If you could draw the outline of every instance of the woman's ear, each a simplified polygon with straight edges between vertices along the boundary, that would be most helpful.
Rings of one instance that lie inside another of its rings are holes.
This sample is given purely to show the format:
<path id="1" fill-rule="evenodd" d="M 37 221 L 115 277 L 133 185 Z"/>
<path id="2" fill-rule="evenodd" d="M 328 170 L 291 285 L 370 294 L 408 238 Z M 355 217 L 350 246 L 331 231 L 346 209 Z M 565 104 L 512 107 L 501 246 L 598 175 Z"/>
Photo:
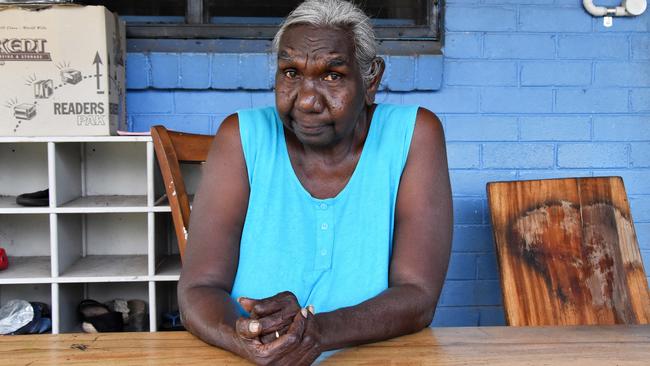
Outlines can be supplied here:
<path id="1" fill-rule="evenodd" d="M 366 88 L 365 99 L 366 105 L 371 105 L 375 102 L 375 97 L 381 81 L 385 67 L 385 62 L 381 57 L 377 57 L 372 61 L 371 68 L 371 73 L 372 77 L 367 83 Z"/>

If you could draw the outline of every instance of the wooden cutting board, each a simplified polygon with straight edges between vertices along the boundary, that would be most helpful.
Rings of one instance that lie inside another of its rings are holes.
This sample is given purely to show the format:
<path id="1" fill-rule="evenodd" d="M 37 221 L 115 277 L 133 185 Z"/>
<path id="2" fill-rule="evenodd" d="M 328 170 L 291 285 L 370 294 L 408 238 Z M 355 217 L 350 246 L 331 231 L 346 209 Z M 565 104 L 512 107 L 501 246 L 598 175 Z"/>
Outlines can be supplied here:
<path id="1" fill-rule="evenodd" d="M 648 287 L 623 182 L 620 177 L 599 177 L 503 182 L 488 183 L 487 190 L 501 279 L 506 320 L 511 325 L 649 324 L 650 320 L 650 303 Z"/>

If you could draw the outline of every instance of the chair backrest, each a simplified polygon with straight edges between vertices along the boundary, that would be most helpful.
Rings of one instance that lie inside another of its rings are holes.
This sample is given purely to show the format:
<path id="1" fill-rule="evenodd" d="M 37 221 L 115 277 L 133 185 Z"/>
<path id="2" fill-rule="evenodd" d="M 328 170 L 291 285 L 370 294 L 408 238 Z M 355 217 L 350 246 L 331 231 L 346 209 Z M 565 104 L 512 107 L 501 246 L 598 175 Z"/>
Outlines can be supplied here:
<path id="1" fill-rule="evenodd" d="M 650 302 L 648 288 L 627 198 L 621 177 L 601 177 L 597 178 L 575 178 L 488 183 L 487 190 L 501 280 L 506 320 L 509 325 L 577 325 L 600 324 L 648 324 L 650 320 Z"/>
<path id="2" fill-rule="evenodd" d="M 190 204 L 184 180 L 181 172 L 180 163 L 201 163 L 206 160 L 209 151 L 213 136 L 169 131 L 163 126 L 152 126 L 151 134 L 157 158 L 163 179 L 166 193 L 171 209 L 173 222 L 178 242 L 180 255 L 182 261 L 187 241 L 187 233 L 190 215 Z"/>

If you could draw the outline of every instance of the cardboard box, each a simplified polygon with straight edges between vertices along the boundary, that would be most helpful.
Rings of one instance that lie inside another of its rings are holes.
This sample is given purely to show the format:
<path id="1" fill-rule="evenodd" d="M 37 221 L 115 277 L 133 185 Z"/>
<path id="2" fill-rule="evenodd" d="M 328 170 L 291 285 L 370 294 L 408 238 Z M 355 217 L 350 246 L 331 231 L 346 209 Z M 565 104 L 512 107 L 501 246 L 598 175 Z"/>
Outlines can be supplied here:
<path id="1" fill-rule="evenodd" d="M 126 130 L 125 85 L 125 24 L 103 6 L 50 5 L 46 6 L 0 6 L 0 101 L 0 136 L 82 136 L 115 135 L 117 130 Z"/>

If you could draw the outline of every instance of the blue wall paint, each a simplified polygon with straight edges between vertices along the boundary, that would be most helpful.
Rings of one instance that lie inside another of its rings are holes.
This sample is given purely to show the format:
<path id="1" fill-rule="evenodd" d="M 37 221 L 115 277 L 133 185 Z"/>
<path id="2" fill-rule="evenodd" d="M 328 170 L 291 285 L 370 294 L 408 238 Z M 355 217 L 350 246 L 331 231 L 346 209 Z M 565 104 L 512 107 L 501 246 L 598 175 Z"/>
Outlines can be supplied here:
<path id="1" fill-rule="evenodd" d="M 446 39 L 444 65 L 439 57 L 387 57 L 387 69 L 378 98 L 380 102 L 420 104 L 438 113 L 445 127 L 454 199 L 455 231 L 449 272 L 433 325 L 446 326 L 505 324 L 484 184 L 489 181 L 556 177 L 618 175 L 624 178 L 646 268 L 650 268 L 650 65 L 650 12 L 635 18 L 615 18 L 613 28 L 602 27 L 602 19 L 593 19 L 582 9 L 580 0 L 449 0 L 446 9 Z M 130 130 L 141 131 L 158 122 L 183 131 L 215 133 L 221 120 L 238 108 L 273 104 L 274 59 L 265 54 L 152 54 L 130 53 L 128 57 L 128 105 Z"/>

